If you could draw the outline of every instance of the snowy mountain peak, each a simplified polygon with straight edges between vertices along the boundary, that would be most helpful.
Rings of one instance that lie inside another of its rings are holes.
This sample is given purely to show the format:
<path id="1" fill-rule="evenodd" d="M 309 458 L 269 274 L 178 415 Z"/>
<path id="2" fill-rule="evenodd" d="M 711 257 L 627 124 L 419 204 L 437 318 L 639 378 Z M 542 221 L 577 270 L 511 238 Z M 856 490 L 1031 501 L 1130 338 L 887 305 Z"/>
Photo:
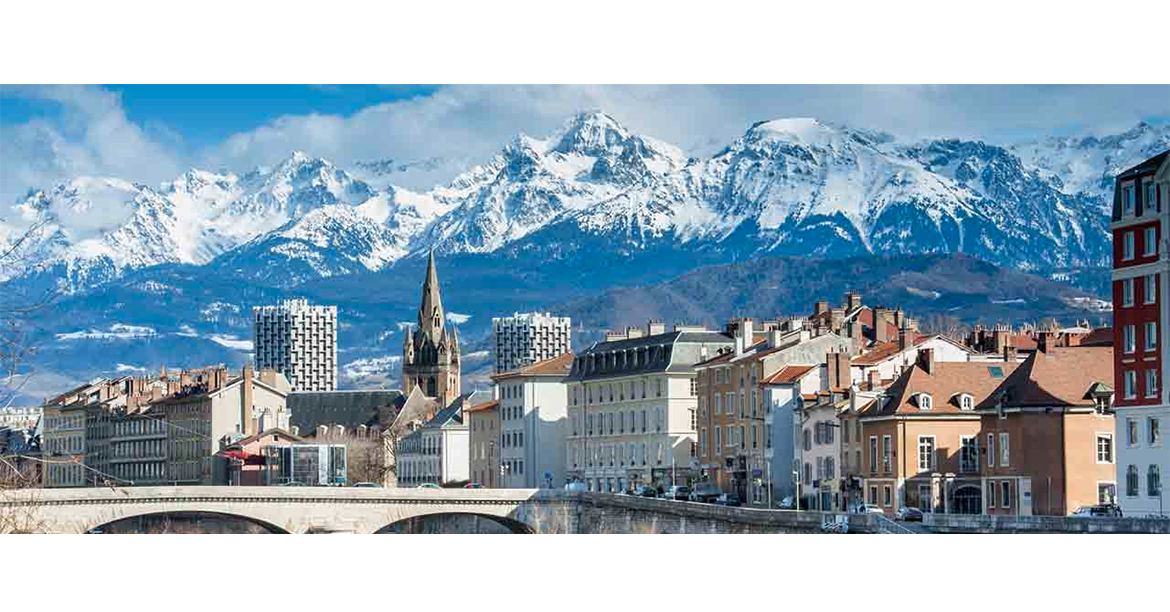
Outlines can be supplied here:
<path id="1" fill-rule="evenodd" d="M 595 110 L 580 113 L 569 119 L 553 138 L 557 143 L 552 150 L 567 154 L 573 153 L 593 157 L 603 155 L 625 144 L 630 137 L 629 131 L 611 116 L 599 110 Z"/>

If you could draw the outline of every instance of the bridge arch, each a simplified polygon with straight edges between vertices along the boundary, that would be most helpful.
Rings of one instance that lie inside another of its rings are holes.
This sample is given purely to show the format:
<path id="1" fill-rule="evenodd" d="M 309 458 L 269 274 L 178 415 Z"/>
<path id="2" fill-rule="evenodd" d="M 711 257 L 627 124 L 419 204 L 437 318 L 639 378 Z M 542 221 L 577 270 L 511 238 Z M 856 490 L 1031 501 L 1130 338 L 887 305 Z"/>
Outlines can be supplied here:
<path id="1" fill-rule="evenodd" d="M 442 527 L 441 533 L 485 533 L 484 528 L 495 526 L 507 533 L 516 534 L 535 534 L 536 530 L 525 522 L 512 518 L 486 513 L 439 510 L 437 511 L 420 513 L 398 519 L 374 531 L 375 534 L 410 533 L 427 533 L 428 525 L 432 528 Z M 492 533 L 493 529 L 485 532 Z"/>
<path id="2" fill-rule="evenodd" d="M 201 531 L 187 531 L 190 522 L 205 521 L 224 527 L 234 523 L 237 528 L 242 524 L 253 526 L 258 533 L 287 534 L 291 532 L 265 520 L 239 513 L 203 510 L 184 510 L 178 511 L 164 510 L 138 513 L 119 517 L 89 528 L 85 533 L 126 533 L 130 529 L 135 529 L 131 533 L 197 533 Z M 226 533 L 239 533 L 234 530 Z"/>

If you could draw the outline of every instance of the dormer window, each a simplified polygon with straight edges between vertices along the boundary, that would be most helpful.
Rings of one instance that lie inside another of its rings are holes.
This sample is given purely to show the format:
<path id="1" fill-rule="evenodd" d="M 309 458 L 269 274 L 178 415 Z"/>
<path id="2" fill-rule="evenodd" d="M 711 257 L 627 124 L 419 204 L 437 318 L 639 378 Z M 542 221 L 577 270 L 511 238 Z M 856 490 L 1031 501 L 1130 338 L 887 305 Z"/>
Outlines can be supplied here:
<path id="1" fill-rule="evenodd" d="M 954 397 L 960 409 L 965 411 L 974 410 L 974 399 L 972 395 L 967 393 L 957 393 Z"/>
<path id="2" fill-rule="evenodd" d="M 926 393 L 920 393 L 916 396 L 918 408 L 924 411 L 932 409 L 932 399 L 930 395 Z"/>

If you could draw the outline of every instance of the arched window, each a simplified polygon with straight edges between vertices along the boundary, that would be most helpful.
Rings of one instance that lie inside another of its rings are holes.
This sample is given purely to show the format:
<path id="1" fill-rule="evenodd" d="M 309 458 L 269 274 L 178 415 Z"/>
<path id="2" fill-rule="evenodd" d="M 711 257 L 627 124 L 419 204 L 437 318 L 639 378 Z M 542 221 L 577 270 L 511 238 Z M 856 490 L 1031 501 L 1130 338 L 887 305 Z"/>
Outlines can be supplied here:
<path id="1" fill-rule="evenodd" d="M 932 407 L 932 399 L 930 395 L 925 393 L 920 393 L 918 396 L 918 406 L 920 410 L 930 410 Z"/>

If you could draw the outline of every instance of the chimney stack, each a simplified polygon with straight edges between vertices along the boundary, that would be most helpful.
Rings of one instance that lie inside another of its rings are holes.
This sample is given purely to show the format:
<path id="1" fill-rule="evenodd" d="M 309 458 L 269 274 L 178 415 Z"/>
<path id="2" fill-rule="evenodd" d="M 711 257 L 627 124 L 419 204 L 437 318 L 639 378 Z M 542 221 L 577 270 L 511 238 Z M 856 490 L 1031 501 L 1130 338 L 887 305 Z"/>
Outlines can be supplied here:
<path id="1" fill-rule="evenodd" d="M 880 371 L 876 367 L 870 369 L 867 373 L 867 379 L 870 392 L 879 388 L 881 379 L 880 376 Z"/>
<path id="2" fill-rule="evenodd" d="M 910 344 L 909 329 L 903 325 L 904 326 L 899 326 L 898 339 L 899 346 L 901 350 L 907 349 Z"/>
<path id="3" fill-rule="evenodd" d="M 242 432 L 246 435 L 252 435 L 256 433 L 255 429 L 257 425 L 253 416 L 253 386 L 254 368 L 250 362 L 242 369 L 242 402 L 240 416 L 241 422 L 246 431 Z"/>
<path id="4" fill-rule="evenodd" d="M 666 327 L 662 321 L 658 319 L 652 319 L 648 322 L 647 331 L 647 335 L 656 335 L 665 333 Z"/>
<path id="5" fill-rule="evenodd" d="M 851 312 L 860 307 L 862 303 L 861 294 L 855 291 L 851 291 L 845 294 L 845 304 L 847 312 Z"/>
<path id="6" fill-rule="evenodd" d="M 1015 362 L 1017 359 L 1017 349 L 1009 344 L 1003 347 L 1003 356 L 1005 362 Z"/>
<path id="7" fill-rule="evenodd" d="M 917 360 L 919 365 L 929 374 L 933 376 L 936 372 L 935 367 L 935 352 L 933 348 L 924 348 L 919 351 Z"/>
<path id="8" fill-rule="evenodd" d="M 830 306 L 828 301 L 816 301 L 814 309 L 814 316 L 819 315 L 829 310 Z"/>
<path id="9" fill-rule="evenodd" d="M 851 384 L 851 359 L 848 353 L 834 350 L 830 350 L 826 355 L 827 374 L 828 386 L 830 390 L 845 388 Z"/>

